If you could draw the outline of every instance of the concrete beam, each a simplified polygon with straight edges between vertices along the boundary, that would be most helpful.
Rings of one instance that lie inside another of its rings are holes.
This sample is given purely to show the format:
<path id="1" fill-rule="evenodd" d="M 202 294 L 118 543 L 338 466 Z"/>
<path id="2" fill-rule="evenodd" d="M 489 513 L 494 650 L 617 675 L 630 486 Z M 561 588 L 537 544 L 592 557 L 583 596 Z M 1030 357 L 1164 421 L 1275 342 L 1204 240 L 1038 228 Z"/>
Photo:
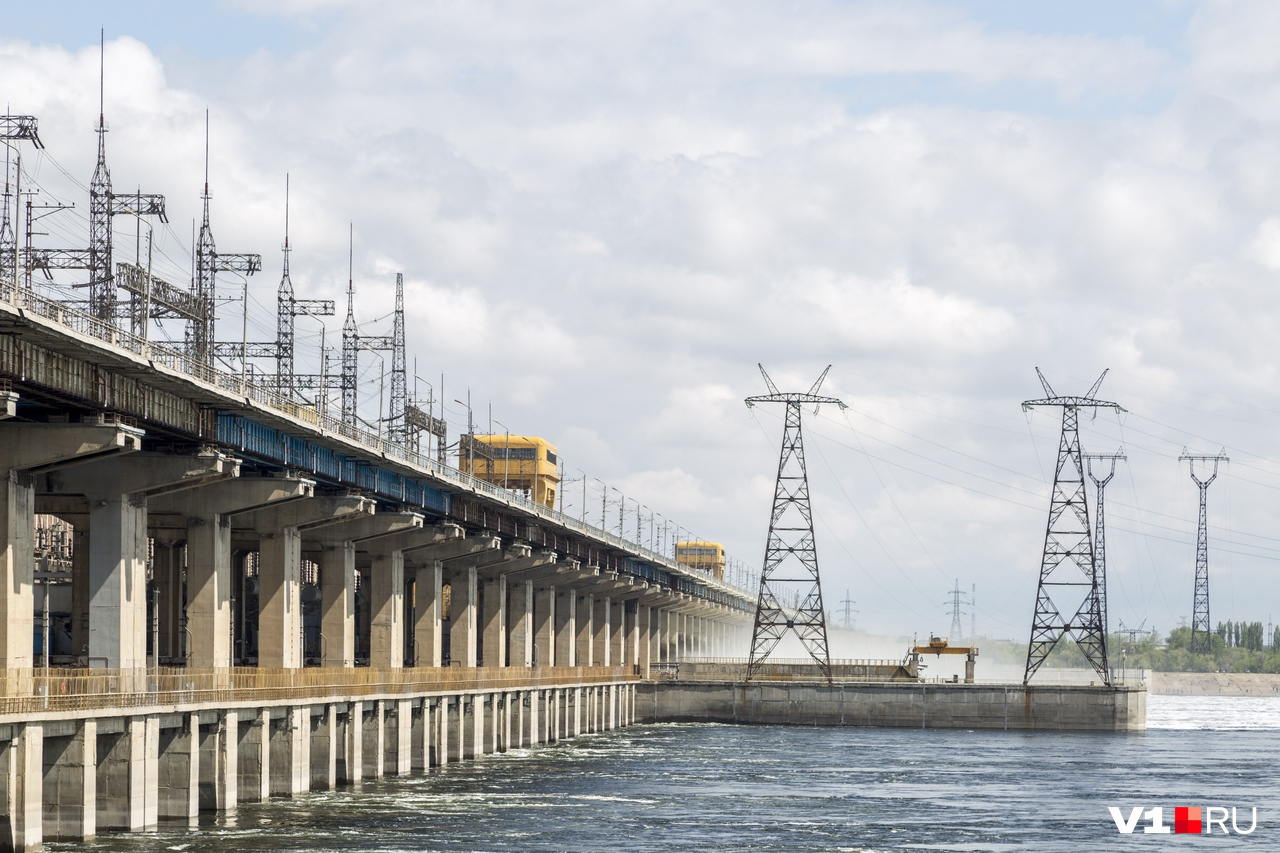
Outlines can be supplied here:
<path id="1" fill-rule="evenodd" d="M 186 614 L 189 634 L 188 661 L 192 667 L 227 667 L 233 664 L 231 596 L 231 514 L 249 512 L 275 504 L 312 497 L 315 482 L 303 478 L 239 477 L 151 498 L 148 505 L 148 525 L 154 535 L 160 531 L 151 523 L 154 516 L 181 521 L 187 544 Z"/>
<path id="2" fill-rule="evenodd" d="M 73 573 L 73 587 L 80 589 L 84 610 L 74 613 L 72 618 L 87 624 L 87 664 L 128 670 L 146 666 L 147 599 L 146 568 L 148 556 L 147 515 L 149 497 L 237 476 L 239 463 L 222 453 L 204 452 L 190 456 L 169 454 L 135 453 L 87 461 L 41 474 L 34 483 L 37 495 L 84 496 L 88 507 L 88 570 Z"/>
<path id="3" fill-rule="evenodd" d="M 61 424 L 6 423 L 0 423 L 0 584 L 0 668 L 28 668 L 33 665 L 34 595 L 34 535 L 36 503 L 34 481 L 36 474 L 84 460 L 137 451 L 141 445 L 142 431 L 128 427 Z"/>
<path id="4" fill-rule="evenodd" d="M 479 536 L 474 538 L 452 539 L 437 543 L 405 548 L 406 560 L 415 566 L 429 564 L 434 561 L 444 562 L 476 554 L 485 551 L 499 549 L 501 542 L 500 538 L 489 536 Z"/>
<path id="5" fill-rule="evenodd" d="M 247 524 L 260 534 L 258 655 L 259 667 L 294 668 L 302 666 L 301 555 L 303 536 L 313 537 L 323 526 L 373 514 L 376 504 L 370 499 L 359 496 L 319 497 L 232 515 L 241 523 Z"/>

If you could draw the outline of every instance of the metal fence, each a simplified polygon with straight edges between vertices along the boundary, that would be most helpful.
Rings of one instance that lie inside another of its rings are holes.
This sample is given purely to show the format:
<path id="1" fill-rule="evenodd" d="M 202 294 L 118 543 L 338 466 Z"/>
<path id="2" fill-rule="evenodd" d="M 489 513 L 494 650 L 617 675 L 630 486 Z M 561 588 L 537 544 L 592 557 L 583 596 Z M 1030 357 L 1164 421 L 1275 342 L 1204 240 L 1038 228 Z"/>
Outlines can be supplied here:
<path id="1" fill-rule="evenodd" d="M 566 687 L 640 680 L 636 668 L 628 666 L 594 667 L 474 668 L 406 668 L 402 669 L 340 668 L 275 669 L 253 668 L 193 669 L 175 668 L 120 670 L 98 669 L 12 669 L 0 671 L 0 714 L 10 715 L 34 712 L 98 710 L 154 707 L 356 699 L 388 695 L 416 695 L 428 693 Z"/>

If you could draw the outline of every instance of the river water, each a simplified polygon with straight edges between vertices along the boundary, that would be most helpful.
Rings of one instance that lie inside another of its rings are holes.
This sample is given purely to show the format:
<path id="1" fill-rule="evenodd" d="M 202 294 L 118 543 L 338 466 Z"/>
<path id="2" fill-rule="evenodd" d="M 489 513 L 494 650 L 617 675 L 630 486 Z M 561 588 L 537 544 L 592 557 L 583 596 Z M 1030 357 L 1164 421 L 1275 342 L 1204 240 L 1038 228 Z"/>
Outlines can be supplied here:
<path id="1" fill-rule="evenodd" d="M 1148 732 L 1136 734 L 1045 733 L 845 728 L 831 729 L 684 724 L 639 726 L 453 765 L 424 776 L 366 782 L 357 788 L 242 806 L 236 813 L 196 830 L 164 827 L 146 835 L 107 834 L 85 845 L 49 844 L 46 850 L 139 851 L 601 851 L 1068 851 L 1218 849 L 1280 850 L 1280 697 L 1149 696 Z M 1134 807 L 1162 807 L 1165 825 L 1173 826 L 1175 806 L 1236 806 L 1239 830 L 1249 830 L 1254 806 L 1258 823 L 1252 834 L 1204 836 L 1143 834 L 1144 816 L 1133 834 L 1120 834 L 1107 806 L 1117 806 L 1126 820 Z"/>

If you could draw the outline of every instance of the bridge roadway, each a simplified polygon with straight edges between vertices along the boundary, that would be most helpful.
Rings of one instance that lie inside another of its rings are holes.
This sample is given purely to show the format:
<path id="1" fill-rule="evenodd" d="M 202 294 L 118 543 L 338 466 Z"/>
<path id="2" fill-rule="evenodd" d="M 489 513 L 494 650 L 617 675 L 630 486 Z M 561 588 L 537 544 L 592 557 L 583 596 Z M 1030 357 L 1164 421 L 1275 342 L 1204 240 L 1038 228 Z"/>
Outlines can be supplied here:
<path id="1" fill-rule="evenodd" d="M 101 827 L 144 829 L 161 817 L 193 817 L 198 810 L 235 807 L 237 791 L 287 795 L 359 778 L 361 767 L 426 768 L 449 741 L 461 756 L 625 723 L 634 717 L 629 698 L 652 664 L 692 654 L 734 654 L 746 648 L 755 596 L 636 544 L 531 502 L 234 375 L 194 363 L 178 349 L 144 340 L 31 291 L 0 288 L 0 602 L 0 660 L 6 687 L 0 702 L 0 849 L 37 850 L 42 837 L 82 839 Z M 36 668 L 35 515 L 52 514 L 72 524 L 71 630 L 76 668 Z M 319 667 L 304 659 L 303 561 L 318 564 Z M 256 568 L 258 614 L 247 612 L 247 576 Z M 256 639 L 256 667 L 240 667 L 251 638 Z M 181 802 L 157 805 L 166 784 Z M 357 575 L 367 612 L 357 620 Z M 367 667 L 356 668 L 357 648 L 368 651 Z"/>

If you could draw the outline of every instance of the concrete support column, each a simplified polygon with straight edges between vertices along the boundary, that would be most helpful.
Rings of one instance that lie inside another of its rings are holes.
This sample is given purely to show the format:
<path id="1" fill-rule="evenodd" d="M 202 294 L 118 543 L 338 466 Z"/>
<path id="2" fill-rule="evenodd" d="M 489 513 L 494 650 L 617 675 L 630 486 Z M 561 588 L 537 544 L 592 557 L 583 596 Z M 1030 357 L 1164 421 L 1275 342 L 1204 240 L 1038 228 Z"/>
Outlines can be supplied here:
<path id="1" fill-rule="evenodd" d="M 197 713 L 183 715 L 180 726 L 159 730 L 158 781 L 158 818 L 185 821 L 193 827 L 199 816 L 199 721 Z M 93 724 L 96 742 L 96 721 L 85 721 Z"/>
<path id="2" fill-rule="evenodd" d="M 505 692 L 503 696 L 504 710 L 502 722 L 501 751 L 506 753 L 511 747 L 512 743 L 513 715 L 516 711 L 516 707 L 519 703 L 519 694 L 515 692 Z"/>
<path id="3" fill-rule="evenodd" d="M 399 776 L 409 775 L 412 771 L 413 759 L 413 737 L 415 716 L 413 700 L 404 699 L 396 701 L 395 759 L 394 764 L 390 769 L 393 774 Z"/>
<path id="4" fill-rule="evenodd" d="M 610 666 L 612 661 L 610 637 L 612 611 L 611 599 L 607 596 L 595 597 L 593 620 L 593 626 L 595 633 L 593 644 L 595 657 L 592 663 L 602 666 Z"/>
<path id="5" fill-rule="evenodd" d="M 662 611 L 655 607 L 649 607 L 649 623 L 650 628 L 648 658 L 646 662 L 647 668 L 662 661 L 662 646 L 664 634 L 662 630 Z M 646 669 L 646 677 L 648 677 L 648 669 Z"/>
<path id="6" fill-rule="evenodd" d="M 473 751 L 472 757 L 479 757 L 485 755 L 487 751 L 486 732 L 486 717 L 492 712 L 492 708 L 486 713 L 486 703 L 490 700 L 490 696 L 486 694 L 474 694 L 472 701 L 472 729 L 471 736 Z"/>
<path id="7" fill-rule="evenodd" d="M 240 713 L 237 729 L 237 803 L 249 803 L 266 801 L 270 796 L 271 752 L 270 733 L 271 723 L 269 710 L 264 708 L 256 711 L 245 710 Z"/>
<path id="8" fill-rule="evenodd" d="M 73 463 L 90 456 L 131 452 L 139 449 L 142 433 L 138 430 L 112 426 L 93 426 L 74 424 L 29 424 L 4 421 L 0 429 L 0 668 L 28 668 L 33 666 L 34 602 L 34 518 L 36 510 L 36 482 L 28 469 L 40 468 L 46 487 L 49 479 L 47 472 L 61 464 Z M 22 835 L 39 845 L 41 834 L 39 810 L 40 788 L 33 792 L 37 804 L 33 826 L 28 827 L 23 816 L 18 817 Z M 87 615 L 90 586 L 86 583 L 81 586 L 83 613 Z M 78 655 L 88 643 L 88 636 L 81 634 L 75 650 Z M 87 572 L 79 572 L 80 577 L 88 578 Z"/>
<path id="9" fill-rule="evenodd" d="M 625 602 L 613 600 L 610 607 L 609 643 L 613 665 L 622 666 L 629 663 L 625 653 L 624 632 L 626 619 Z"/>
<path id="10" fill-rule="evenodd" d="M 449 764 L 449 706 L 448 697 L 440 697 L 435 705 L 433 721 L 436 727 L 435 740 L 435 755 L 433 759 L 433 766 L 443 766 Z"/>
<path id="11" fill-rule="evenodd" d="M 540 709 L 542 691 L 538 689 L 529 690 L 529 746 L 537 746 L 543 742 Z"/>
<path id="12" fill-rule="evenodd" d="M 278 530 L 264 534 L 260 544 L 259 581 L 259 666 L 265 668 L 298 668 L 302 666 L 301 563 L 301 538 L 297 527 L 283 527 Z"/>
<path id="13" fill-rule="evenodd" d="M 555 663 L 560 666 L 576 666 L 576 616 L 577 610 L 576 603 L 577 593 L 572 589 L 561 588 L 556 594 L 555 607 Z"/>
<path id="14" fill-rule="evenodd" d="M 405 603 L 404 556 L 401 550 L 372 548 L 372 555 L 369 590 L 371 611 L 370 618 L 370 666 L 375 667 L 399 669 L 403 667 L 405 655 Z"/>
<path id="15" fill-rule="evenodd" d="M 415 568 L 415 596 L 416 616 L 414 637 L 415 641 L 415 666 L 428 667 L 439 667 L 442 663 L 442 604 L 443 566 L 440 561 L 431 561 L 426 565 Z"/>
<path id="16" fill-rule="evenodd" d="M 385 773 L 385 762 L 386 744 L 385 740 L 386 722 L 386 704 L 384 700 L 375 700 L 366 706 L 367 711 L 372 712 L 365 715 L 363 726 L 364 741 L 363 746 L 363 778 L 381 779 Z"/>
<path id="17" fill-rule="evenodd" d="M 534 629 L 535 663 L 544 666 L 556 666 L 555 643 L 556 596 L 554 586 L 535 586 L 534 599 Z"/>
<path id="18" fill-rule="evenodd" d="M 594 645 L 593 614 L 594 608 L 594 595 L 589 593 L 577 596 L 575 626 L 576 631 L 575 650 L 575 665 L 584 666 L 595 666 Z"/>
<path id="19" fill-rule="evenodd" d="M 146 523 L 147 513 L 145 494 L 114 494 L 89 503 L 90 554 L 89 559 L 89 665 L 121 669 L 146 667 L 146 569 L 148 550 Z"/>
<path id="20" fill-rule="evenodd" d="M 451 599 L 450 603 L 451 631 L 451 664 L 475 668 L 477 665 L 477 644 L 476 640 L 477 620 L 477 571 L 474 565 L 454 571 L 451 577 Z"/>
<path id="21" fill-rule="evenodd" d="M 43 725 L 35 723 L 16 724 L 12 739 L 3 746 L 4 761 L 7 771 L 5 779 L 8 831 L 4 836 L 0 836 L 0 844 L 6 844 L 16 851 L 28 851 L 39 850 L 43 842 Z"/>
<path id="22" fill-rule="evenodd" d="M 516 666 L 532 667 L 533 636 L 534 585 L 532 581 L 518 582 L 511 590 L 510 601 L 511 612 L 507 615 L 512 627 L 510 638 L 510 665 Z"/>
<path id="23" fill-rule="evenodd" d="M 483 665 L 487 667 L 504 667 L 508 665 L 507 656 L 507 580 L 504 574 L 483 580 L 482 645 Z"/>
<path id="24" fill-rule="evenodd" d="M 461 761 L 474 758 L 474 744 L 468 745 L 468 712 L 473 713 L 473 697 L 465 695 L 459 695 L 457 701 L 457 728 L 455 733 L 457 740 L 456 754 L 457 760 Z"/>
<path id="25" fill-rule="evenodd" d="M 41 794 L 43 814 L 43 839 L 48 840 L 80 841 L 92 838 L 96 833 L 97 720 L 89 719 L 78 722 L 73 736 L 60 738 L 48 737 L 43 739 L 42 750 L 43 783 Z M 19 804 L 11 801 L 6 809 L 11 820 Z M 10 751 L 10 761 L 19 753 Z M 22 744 L 10 748 L 21 751 Z"/>
<path id="26" fill-rule="evenodd" d="M 310 707 L 290 707 L 285 709 L 285 719 L 272 723 L 269 764 L 270 772 L 270 796 L 294 797 L 309 790 L 311 774 L 310 767 Z"/>
<path id="27" fill-rule="evenodd" d="M 97 778 L 97 810 L 96 821 L 98 829 L 113 829 L 139 831 L 154 827 L 158 818 L 157 798 L 158 752 L 158 717 L 131 717 L 123 719 L 123 731 L 99 736 Z M 154 751 L 148 750 L 149 742 L 154 739 Z"/>
<path id="28" fill-rule="evenodd" d="M 345 714 L 342 719 L 341 734 L 336 745 L 338 750 L 337 764 L 335 771 L 337 785 L 351 785 L 359 782 L 363 776 L 363 702 L 349 702 L 343 710 Z"/>
<path id="29" fill-rule="evenodd" d="M 353 667 L 355 658 L 355 546 L 350 540 L 326 545 L 321 549 L 319 561 L 319 585 L 321 600 L 321 647 L 322 667 Z"/>
<path id="30" fill-rule="evenodd" d="M 309 739 L 310 784 L 309 788 L 311 792 L 333 790 L 337 783 L 337 755 L 339 742 L 339 723 L 336 704 L 330 703 L 322 706 L 320 714 L 311 713 Z"/>
<path id="31" fill-rule="evenodd" d="M 624 641 L 627 648 L 627 662 L 634 667 L 640 663 L 641 640 L 640 621 L 642 609 L 638 602 L 632 601 L 624 608 L 627 612 L 626 636 Z"/>
<path id="32" fill-rule="evenodd" d="M 650 672 L 652 637 L 652 611 L 649 606 L 637 603 L 637 639 L 636 662 L 640 669 L 640 676 L 648 679 Z"/>
<path id="33" fill-rule="evenodd" d="M 33 666 L 34 606 L 34 495 L 30 477 L 20 471 L 10 471 L 0 484 L 0 664 L 7 668 L 29 668 Z M 40 837 L 40 825 L 38 819 L 34 828 L 37 844 Z"/>

